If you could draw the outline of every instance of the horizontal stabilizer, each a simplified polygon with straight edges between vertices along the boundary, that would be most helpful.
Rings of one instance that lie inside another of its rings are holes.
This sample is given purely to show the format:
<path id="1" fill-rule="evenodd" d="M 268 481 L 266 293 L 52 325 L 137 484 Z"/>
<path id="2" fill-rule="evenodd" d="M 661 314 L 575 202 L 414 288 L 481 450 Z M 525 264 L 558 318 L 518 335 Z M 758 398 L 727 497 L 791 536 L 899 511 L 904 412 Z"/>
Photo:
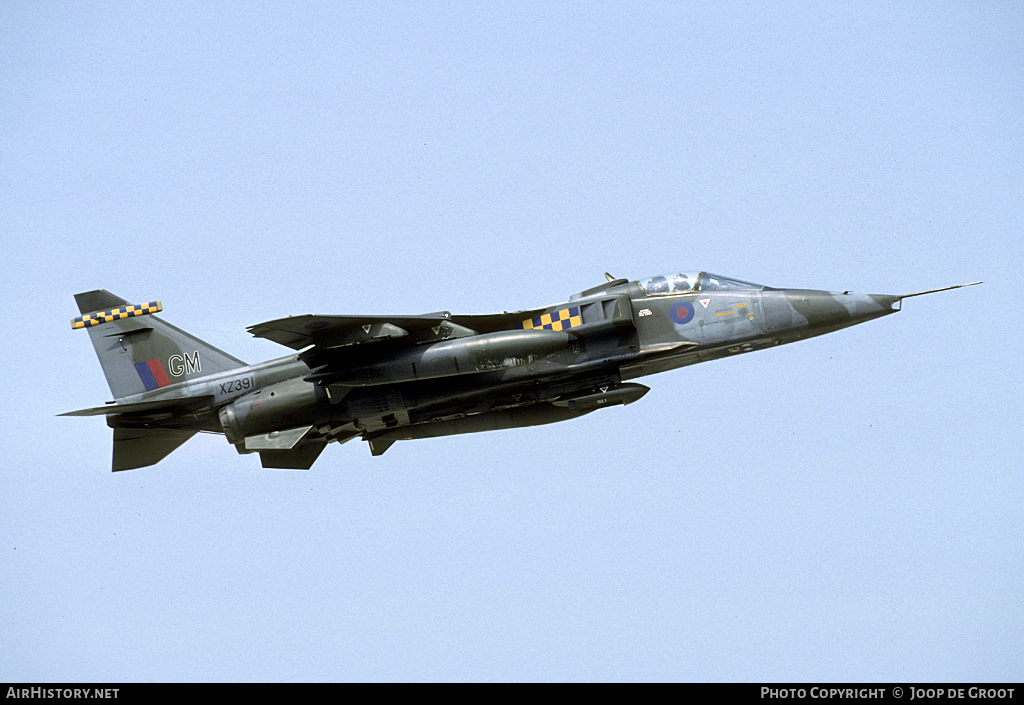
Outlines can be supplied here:
<path id="1" fill-rule="evenodd" d="M 211 404 L 215 398 L 214 394 L 201 396 L 173 399 L 123 404 L 111 404 L 101 407 L 88 408 L 59 414 L 59 416 L 86 416 L 115 415 L 125 413 L 140 414 L 164 412 L 176 412 L 186 410 L 194 410 Z"/>
<path id="2" fill-rule="evenodd" d="M 137 429 L 115 428 L 113 439 L 113 453 L 112 468 L 114 472 L 144 467 L 154 465 L 196 434 L 196 430 L 154 429 Z"/>

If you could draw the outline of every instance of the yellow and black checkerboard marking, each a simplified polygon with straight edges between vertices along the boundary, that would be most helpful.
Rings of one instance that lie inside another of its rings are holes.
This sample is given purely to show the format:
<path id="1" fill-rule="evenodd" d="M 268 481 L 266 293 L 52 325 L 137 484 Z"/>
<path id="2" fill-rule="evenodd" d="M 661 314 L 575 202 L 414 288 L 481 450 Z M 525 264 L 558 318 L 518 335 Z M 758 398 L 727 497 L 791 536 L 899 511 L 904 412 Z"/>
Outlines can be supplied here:
<path id="1" fill-rule="evenodd" d="M 136 305 L 130 305 L 116 309 L 83 315 L 72 319 L 72 325 L 73 329 L 85 328 L 127 318 L 156 313 L 162 311 L 162 303 L 157 301 Z"/>
<path id="2" fill-rule="evenodd" d="M 583 324 L 580 308 L 577 306 L 559 310 L 558 311 L 522 321 L 520 325 L 523 329 L 539 329 L 560 331 L 579 326 Z"/>

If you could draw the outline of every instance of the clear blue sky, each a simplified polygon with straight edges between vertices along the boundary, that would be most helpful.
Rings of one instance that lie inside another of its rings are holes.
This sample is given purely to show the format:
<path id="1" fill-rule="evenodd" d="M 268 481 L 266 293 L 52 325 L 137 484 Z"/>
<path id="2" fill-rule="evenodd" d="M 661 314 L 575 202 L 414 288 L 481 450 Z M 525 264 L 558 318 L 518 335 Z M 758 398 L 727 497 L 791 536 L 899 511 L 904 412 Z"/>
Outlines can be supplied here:
<path id="1" fill-rule="evenodd" d="M 0 349 L 5 393 L 0 515 L 0 681 L 306 680 L 1019 680 L 1024 668 L 1024 552 L 1020 282 L 1024 193 L 1024 19 L 1016 2 L 779 3 L 417 2 L 387 3 L 69 3 L 11 1 L 0 4 L 0 204 L 7 331 Z M 361 441 L 328 448 L 310 472 L 267 471 L 215 435 L 196 438 L 152 469 L 109 473 L 111 435 L 101 419 L 54 417 L 110 398 L 86 333 L 71 330 L 75 292 L 102 287 L 133 301 L 163 300 L 166 319 L 253 363 L 288 351 L 245 334 L 245 325 L 297 313 L 485 313 L 543 305 L 603 282 L 603 272 L 633 279 L 674 269 L 705 269 L 770 285 L 895 294 L 982 279 L 986 285 L 905 301 L 903 313 L 821 338 L 643 379 L 653 390 L 640 402 L 550 427 L 397 444 L 377 459 Z"/>

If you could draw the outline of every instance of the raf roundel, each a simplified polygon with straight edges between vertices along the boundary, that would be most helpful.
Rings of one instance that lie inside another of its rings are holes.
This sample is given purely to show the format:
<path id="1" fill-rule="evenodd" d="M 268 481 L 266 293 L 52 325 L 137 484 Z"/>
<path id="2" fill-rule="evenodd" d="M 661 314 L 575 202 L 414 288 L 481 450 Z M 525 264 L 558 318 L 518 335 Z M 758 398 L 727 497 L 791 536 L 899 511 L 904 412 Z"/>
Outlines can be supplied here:
<path id="1" fill-rule="evenodd" d="M 685 301 L 674 305 L 671 309 L 671 317 L 676 323 L 685 324 L 691 321 L 694 316 L 694 309 L 691 303 Z"/>

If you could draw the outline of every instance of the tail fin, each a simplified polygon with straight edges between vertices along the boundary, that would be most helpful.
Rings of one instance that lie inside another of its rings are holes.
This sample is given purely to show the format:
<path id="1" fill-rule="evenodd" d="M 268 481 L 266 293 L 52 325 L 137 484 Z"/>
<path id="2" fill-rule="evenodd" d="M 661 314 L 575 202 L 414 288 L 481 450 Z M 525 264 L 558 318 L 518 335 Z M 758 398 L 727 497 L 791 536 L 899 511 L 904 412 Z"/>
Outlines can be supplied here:
<path id="1" fill-rule="evenodd" d="M 117 400 L 204 376 L 245 366 L 244 362 L 216 348 L 151 314 L 162 309 L 160 302 L 131 306 L 127 301 L 103 289 L 74 295 L 82 316 L 72 320 L 73 328 L 87 328 L 112 393 Z"/>

